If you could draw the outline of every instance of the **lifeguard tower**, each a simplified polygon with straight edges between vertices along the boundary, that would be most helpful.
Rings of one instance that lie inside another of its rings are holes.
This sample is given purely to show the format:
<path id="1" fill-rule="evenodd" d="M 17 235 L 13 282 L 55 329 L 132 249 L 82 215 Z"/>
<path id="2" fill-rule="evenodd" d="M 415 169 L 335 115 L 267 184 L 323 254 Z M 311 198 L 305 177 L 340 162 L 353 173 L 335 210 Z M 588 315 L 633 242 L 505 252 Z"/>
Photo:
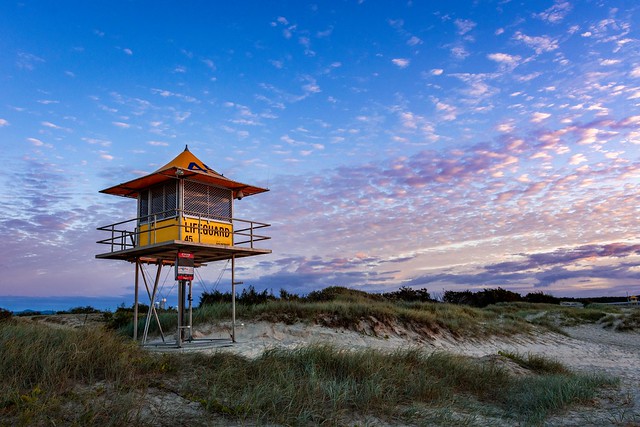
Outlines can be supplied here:
<path id="1" fill-rule="evenodd" d="M 98 254 L 95 258 L 127 261 L 135 265 L 134 340 L 138 339 L 138 310 L 140 277 L 142 277 L 150 302 L 141 343 L 146 345 L 151 317 L 155 318 L 164 343 L 164 336 L 155 306 L 163 266 L 173 266 L 178 284 L 178 315 L 177 346 L 181 348 L 185 341 L 192 342 L 192 284 L 194 269 L 214 261 L 231 260 L 232 325 L 231 338 L 235 343 L 235 285 L 242 283 L 235 280 L 235 260 L 239 258 L 272 253 L 270 249 L 258 248 L 256 243 L 271 238 L 257 233 L 270 224 L 234 218 L 233 201 L 268 191 L 267 189 L 234 181 L 213 170 L 200 160 L 185 147 L 184 151 L 170 162 L 152 173 L 100 191 L 104 193 L 138 200 L 137 217 L 97 228 L 110 236 L 96 242 L 108 246 L 108 252 Z M 142 272 L 143 264 L 157 265 L 155 280 L 152 287 Z M 185 298 L 188 285 L 188 319 L 185 319 Z"/>

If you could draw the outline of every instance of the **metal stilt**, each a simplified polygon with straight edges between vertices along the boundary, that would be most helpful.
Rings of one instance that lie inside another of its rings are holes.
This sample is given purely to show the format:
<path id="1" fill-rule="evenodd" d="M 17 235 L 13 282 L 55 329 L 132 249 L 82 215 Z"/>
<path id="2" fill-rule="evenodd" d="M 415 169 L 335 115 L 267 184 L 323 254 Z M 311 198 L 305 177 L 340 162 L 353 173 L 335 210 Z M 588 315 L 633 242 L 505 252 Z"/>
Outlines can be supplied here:
<path id="1" fill-rule="evenodd" d="M 193 328 L 193 307 L 192 300 L 193 302 L 192 289 L 192 282 L 190 279 L 188 283 L 189 288 L 188 295 L 188 310 L 189 314 L 188 325 L 188 339 L 190 342 L 193 341 L 193 336 L 192 332 Z"/>
<path id="2" fill-rule="evenodd" d="M 149 300 L 154 302 L 151 303 L 149 311 L 152 313 L 156 321 L 157 326 L 161 336 L 162 341 L 165 342 L 165 338 L 164 335 L 157 311 L 155 308 L 155 297 L 153 297 L 147 281 L 146 277 L 143 272 L 142 276 L 145 286 Z M 156 284 L 158 283 L 159 277 L 159 271 L 156 278 Z M 142 343 L 145 344 L 146 342 L 146 337 Z M 148 327 L 144 328 L 148 331 Z M 142 272 L 142 267 L 140 271 Z M 149 316 L 146 317 L 149 318 Z"/>
<path id="3" fill-rule="evenodd" d="M 232 301 L 232 335 L 231 333 L 232 342 L 235 343 L 236 341 L 235 327 L 236 323 L 236 309 L 235 305 L 236 301 L 236 295 L 235 284 L 236 286 L 235 277 L 235 255 L 232 255 L 231 260 L 231 267 Z"/>
<path id="4" fill-rule="evenodd" d="M 136 258 L 135 263 L 135 282 L 134 305 L 134 309 L 133 340 L 137 342 L 138 332 L 138 308 L 139 303 L 138 299 L 139 291 L 139 282 L 140 262 L 138 258 Z"/>
<path id="5" fill-rule="evenodd" d="M 151 315 L 153 313 L 160 329 L 162 335 L 159 318 L 155 309 L 155 299 L 157 294 L 157 290 L 160 278 L 161 271 L 162 267 L 162 263 L 158 263 L 158 267 L 154 284 L 153 291 L 151 295 L 150 302 L 150 306 L 147 315 L 142 343 L 143 345 L 147 343 L 146 342 L 148 336 L 148 332 L 150 323 Z M 163 343 L 164 341 L 164 335 L 163 337 Z M 146 286 L 146 279 L 145 284 Z M 148 292 L 148 285 L 147 290 Z"/>

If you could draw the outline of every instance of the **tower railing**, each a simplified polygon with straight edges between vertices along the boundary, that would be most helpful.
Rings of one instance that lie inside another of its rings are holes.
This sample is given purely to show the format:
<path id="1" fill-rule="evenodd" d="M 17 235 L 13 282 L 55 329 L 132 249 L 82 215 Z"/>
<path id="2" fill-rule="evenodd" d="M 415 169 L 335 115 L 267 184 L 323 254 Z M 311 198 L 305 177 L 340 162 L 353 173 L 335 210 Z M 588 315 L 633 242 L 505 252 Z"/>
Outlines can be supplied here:
<path id="1" fill-rule="evenodd" d="M 170 240 L 180 240 L 186 234 L 185 230 L 188 226 L 192 234 L 193 232 L 194 224 L 187 225 L 180 219 L 187 218 L 197 221 L 195 231 L 198 237 L 197 241 L 187 243 L 200 243 L 200 236 L 204 236 L 204 225 L 211 221 L 231 224 L 233 228 L 233 246 L 241 246 L 255 248 L 256 243 L 272 238 L 262 234 L 262 229 L 270 226 L 270 224 L 244 219 L 201 214 L 196 212 L 174 209 L 166 211 L 122 221 L 100 227 L 96 230 L 108 233 L 108 237 L 97 241 L 98 244 L 108 245 L 112 253 L 159 243 L 167 240 L 158 238 L 159 231 L 177 228 L 176 238 Z M 173 218 L 176 222 L 170 222 Z"/>

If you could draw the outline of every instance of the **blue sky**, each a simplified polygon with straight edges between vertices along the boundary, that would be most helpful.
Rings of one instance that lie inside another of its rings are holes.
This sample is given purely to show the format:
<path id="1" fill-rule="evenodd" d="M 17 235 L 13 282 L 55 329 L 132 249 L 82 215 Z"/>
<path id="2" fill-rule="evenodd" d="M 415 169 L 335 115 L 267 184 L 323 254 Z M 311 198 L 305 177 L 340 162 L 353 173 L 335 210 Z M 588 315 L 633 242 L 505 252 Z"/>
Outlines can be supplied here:
<path id="1" fill-rule="evenodd" d="M 236 203 L 236 216 L 270 223 L 272 255 L 241 260 L 238 271 L 246 285 L 305 293 L 324 286 L 339 285 L 374 291 L 412 286 L 438 292 L 499 286 L 522 293 L 540 291 L 569 296 L 640 294 L 638 219 L 640 164 L 640 6 L 633 1 L 363 1 L 307 2 L 25 1 L 0 3 L 0 136 L 4 173 L 0 175 L 1 295 L 33 297 L 118 297 L 132 292 L 133 267 L 126 263 L 93 259 L 100 250 L 96 227 L 135 216 L 135 202 L 97 193 L 102 189 L 150 172 L 177 156 L 186 146 L 209 166 L 237 180 L 267 187 L 272 191 Z M 202 270 L 203 282 L 212 287 L 224 264 Z"/>

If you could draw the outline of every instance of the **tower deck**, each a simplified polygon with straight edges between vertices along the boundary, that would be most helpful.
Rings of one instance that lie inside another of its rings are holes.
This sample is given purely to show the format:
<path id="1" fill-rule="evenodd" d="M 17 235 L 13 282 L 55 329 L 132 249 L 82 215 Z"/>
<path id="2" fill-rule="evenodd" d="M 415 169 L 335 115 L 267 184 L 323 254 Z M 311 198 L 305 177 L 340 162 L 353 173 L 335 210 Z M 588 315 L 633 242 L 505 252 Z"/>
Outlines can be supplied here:
<path id="1" fill-rule="evenodd" d="M 267 254 L 273 252 L 269 249 L 260 249 L 241 246 L 230 246 L 188 242 L 177 240 L 172 240 L 145 246 L 122 249 L 96 255 L 96 258 L 101 259 L 123 260 L 133 262 L 137 260 L 144 262 L 156 264 L 157 263 L 174 264 L 177 252 L 182 251 L 193 253 L 198 263 L 202 264 L 217 261 L 230 259 L 233 255 L 238 258 Z"/>

